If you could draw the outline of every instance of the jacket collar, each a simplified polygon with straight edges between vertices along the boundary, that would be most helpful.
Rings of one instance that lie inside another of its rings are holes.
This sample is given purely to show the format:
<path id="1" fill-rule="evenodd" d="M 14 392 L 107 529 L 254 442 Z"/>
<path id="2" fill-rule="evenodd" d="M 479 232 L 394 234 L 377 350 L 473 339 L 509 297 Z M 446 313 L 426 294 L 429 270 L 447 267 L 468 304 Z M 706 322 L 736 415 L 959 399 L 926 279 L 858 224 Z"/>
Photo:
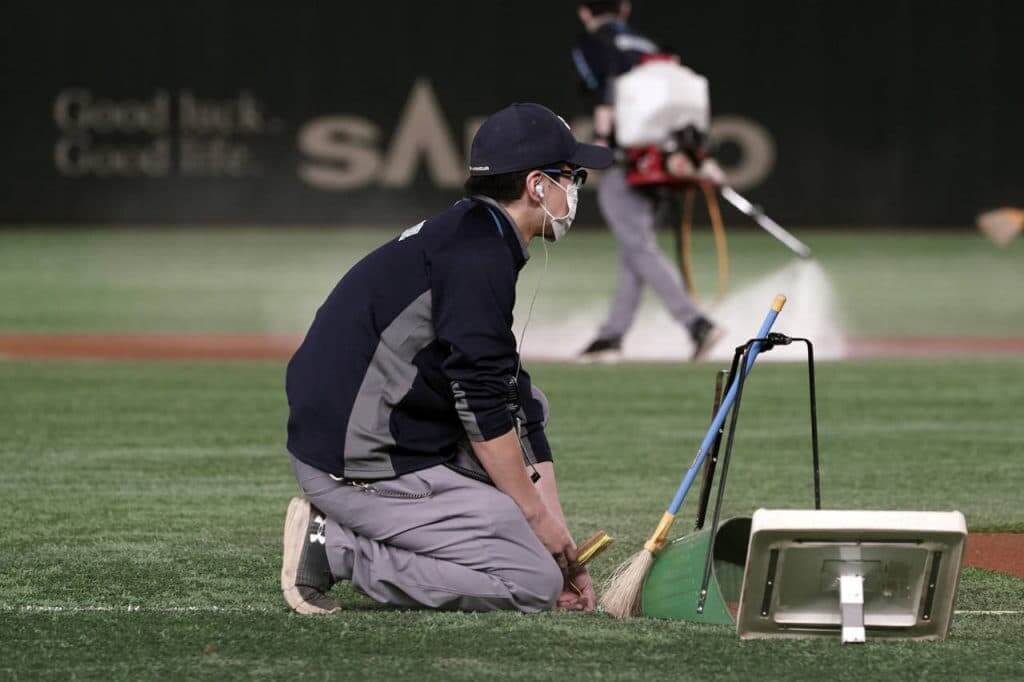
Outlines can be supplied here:
<path id="1" fill-rule="evenodd" d="M 496 222 L 498 229 L 512 252 L 516 262 L 517 268 L 521 268 L 529 258 L 528 246 L 521 234 L 513 218 L 501 204 L 490 197 L 482 195 L 472 195 L 472 199 L 486 205 L 489 209 Z"/>

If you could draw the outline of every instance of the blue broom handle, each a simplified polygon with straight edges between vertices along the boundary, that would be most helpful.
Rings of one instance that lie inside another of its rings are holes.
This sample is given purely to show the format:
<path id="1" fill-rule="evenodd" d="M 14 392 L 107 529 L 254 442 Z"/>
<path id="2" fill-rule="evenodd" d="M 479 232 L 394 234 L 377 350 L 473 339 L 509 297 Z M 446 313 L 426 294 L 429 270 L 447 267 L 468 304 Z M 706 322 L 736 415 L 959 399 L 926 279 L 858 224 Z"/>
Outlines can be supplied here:
<path id="1" fill-rule="evenodd" d="M 719 408 L 701 444 L 696 457 L 682 481 L 667 511 L 673 515 L 677 514 L 702 464 L 735 399 L 739 383 L 737 376 L 733 381 L 721 403 Z M 755 338 L 764 338 L 770 331 L 785 301 L 785 297 L 776 296 L 776 300 L 761 326 Z M 742 371 L 745 376 L 751 370 L 761 347 L 761 342 L 755 342 L 751 347 L 746 363 Z"/>

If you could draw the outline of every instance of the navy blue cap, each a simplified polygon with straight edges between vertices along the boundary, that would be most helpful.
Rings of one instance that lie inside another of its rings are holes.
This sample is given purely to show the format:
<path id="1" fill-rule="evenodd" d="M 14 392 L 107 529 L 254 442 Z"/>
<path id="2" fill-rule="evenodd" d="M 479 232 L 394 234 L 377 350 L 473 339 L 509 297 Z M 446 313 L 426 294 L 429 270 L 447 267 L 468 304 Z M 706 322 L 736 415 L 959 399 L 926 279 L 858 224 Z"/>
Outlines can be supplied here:
<path id="1" fill-rule="evenodd" d="M 544 106 L 532 103 L 515 103 L 487 118 L 473 138 L 470 153 L 470 175 L 483 176 L 537 169 L 561 162 L 592 169 L 603 169 L 612 165 L 613 155 L 607 147 L 581 143 L 576 141 L 566 121 Z"/>

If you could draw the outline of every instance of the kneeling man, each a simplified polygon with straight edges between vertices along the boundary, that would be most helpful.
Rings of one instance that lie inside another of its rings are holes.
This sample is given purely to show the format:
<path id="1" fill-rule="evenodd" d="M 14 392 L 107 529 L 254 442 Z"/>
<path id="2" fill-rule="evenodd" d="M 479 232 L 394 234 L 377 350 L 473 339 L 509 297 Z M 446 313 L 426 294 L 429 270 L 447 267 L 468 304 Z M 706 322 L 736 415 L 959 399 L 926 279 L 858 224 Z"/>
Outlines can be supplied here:
<path id="1" fill-rule="evenodd" d="M 288 605 L 299 613 L 329 613 L 339 607 L 326 593 L 336 581 L 346 580 L 378 602 L 399 606 L 485 611 L 505 608 L 535 613 L 555 606 L 591 610 L 595 601 L 590 578 L 576 563 L 576 551 L 559 503 L 551 453 L 544 431 L 548 413 L 546 399 L 521 366 L 512 327 L 517 275 L 529 257 L 527 246 L 534 237 L 559 240 L 571 224 L 587 168 L 605 168 L 613 161 L 607 148 L 578 143 L 563 120 L 539 104 L 514 104 L 486 120 L 472 142 L 467 196 L 447 210 L 408 229 L 357 263 L 328 296 L 287 369 L 288 448 L 302 495 L 290 501 L 285 526 L 281 586 Z"/>

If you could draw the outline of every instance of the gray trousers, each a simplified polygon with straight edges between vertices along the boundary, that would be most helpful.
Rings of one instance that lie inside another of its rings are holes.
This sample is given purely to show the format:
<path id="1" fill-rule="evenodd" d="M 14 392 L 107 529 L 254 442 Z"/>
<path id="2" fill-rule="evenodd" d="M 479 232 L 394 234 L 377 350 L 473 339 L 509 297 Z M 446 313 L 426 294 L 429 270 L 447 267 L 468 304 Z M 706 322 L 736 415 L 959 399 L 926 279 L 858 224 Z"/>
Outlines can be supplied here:
<path id="1" fill-rule="evenodd" d="M 507 609 L 536 613 L 553 607 L 564 583 L 557 563 L 535 535 L 515 501 L 495 488 L 455 472 L 442 465 L 362 486 L 340 482 L 292 457 L 294 473 L 306 498 L 326 515 L 326 549 L 331 570 L 336 580 L 351 580 L 354 586 L 378 602 L 401 607 L 424 607 L 477 611 Z"/>
<path id="2" fill-rule="evenodd" d="M 670 315 L 683 326 L 693 322 L 701 313 L 689 297 L 677 271 L 657 246 L 654 227 L 655 218 L 653 201 L 627 183 L 623 168 L 616 167 L 603 172 L 598 189 L 598 201 L 603 215 L 619 244 L 618 283 L 609 314 L 598 333 L 599 338 L 621 337 L 630 329 L 639 306 L 644 285 L 650 286 L 659 296 Z"/>

